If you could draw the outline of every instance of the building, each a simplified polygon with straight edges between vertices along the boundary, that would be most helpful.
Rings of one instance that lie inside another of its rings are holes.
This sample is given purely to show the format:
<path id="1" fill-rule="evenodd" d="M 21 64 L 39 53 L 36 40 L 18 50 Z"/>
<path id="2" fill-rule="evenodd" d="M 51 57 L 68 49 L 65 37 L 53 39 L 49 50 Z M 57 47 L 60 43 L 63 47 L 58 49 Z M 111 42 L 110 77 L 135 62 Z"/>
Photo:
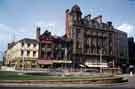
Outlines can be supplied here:
<path id="1" fill-rule="evenodd" d="M 119 66 L 118 61 L 119 52 L 121 52 L 124 50 L 125 50 L 126 60 L 127 58 L 127 48 L 124 48 L 127 47 L 127 34 L 114 28 L 112 25 L 112 22 L 108 21 L 107 23 L 102 22 L 102 17 L 101 15 L 93 18 L 92 19 L 90 14 L 86 16 L 82 17 L 82 13 L 80 8 L 78 5 L 74 5 L 71 10 L 67 9 L 65 13 L 66 17 L 66 22 L 65 20 L 66 28 L 66 36 L 70 39 L 72 39 L 73 43 L 72 60 L 75 66 L 76 67 L 80 67 L 80 65 L 84 65 L 91 68 L 98 68 L 105 67 L 103 68 L 112 67 L 117 67 Z M 123 44 L 124 47 L 121 46 Z M 119 34 L 122 34 L 122 38 L 121 35 Z M 124 37 L 123 35 L 124 33 Z M 123 43 L 124 41 L 124 45 Z M 124 55 L 123 53 L 122 55 Z M 120 38 L 119 36 L 120 35 Z M 122 42 L 121 40 L 122 39 Z"/>
<path id="2" fill-rule="evenodd" d="M 127 33 L 124 32 L 119 30 L 115 29 L 116 33 L 115 31 L 115 48 L 117 52 L 115 52 L 117 57 L 118 65 L 122 66 L 123 65 L 128 65 L 129 63 L 128 50 L 128 42 Z"/>
<path id="3" fill-rule="evenodd" d="M 51 32 L 50 32 L 46 30 L 43 34 L 39 35 L 40 33 L 40 29 L 39 28 L 36 30 L 39 30 L 37 34 L 38 34 L 38 37 L 37 35 L 39 42 L 39 56 L 38 63 L 41 68 L 55 68 L 64 67 L 66 64 L 67 68 L 69 66 L 71 66 L 72 61 L 70 59 L 71 41 L 67 39 L 65 38 L 67 37 L 62 36 L 64 37 L 60 37 L 51 35 Z"/>
<path id="4" fill-rule="evenodd" d="M 25 39 L 22 39 L 16 42 L 13 42 L 8 44 L 8 48 L 5 53 L 5 62 L 4 64 L 8 66 L 12 66 L 12 67 L 14 66 L 16 68 L 23 68 L 21 67 L 26 68 L 32 68 L 37 66 L 37 61 L 36 63 L 38 56 L 38 48 L 39 46 L 37 40 L 33 39 L 23 38 Z"/>
<path id="5" fill-rule="evenodd" d="M 128 47 L 129 59 L 129 63 L 130 65 L 134 65 L 135 67 L 135 44 L 134 39 L 135 38 L 131 37 L 129 38 L 128 39 Z"/>
<path id="6" fill-rule="evenodd" d="M 0 70 L 2 65 L 3 65 L 3 61 L 0 61 Z"/>
<path id="7" fill-rule="evenodd" d="M 116 65 L 118 65 L 121 69 L 122 72 L 125 73 L 128 71 L 129 58 L 128 53 L 128 42 L 127 33 L 124 32 L 116 29 L 114 29 L 115 33 L 115 38 L 114 36 L 115 42 L 114 41 L 115 49 L 115 53 L 116 61 Z"/>
<path id="8" fill-rule="evenodd" d="M 96 17 L 92 18 L 93 17 L 89 14 L 83 17 L 82 18 L 82 13 L 80 8 L 78 5 L 74 5 L 71 9 L 71 10 L 67 9 L 65 13 L 66 20 L 65 21 L 66 28 L 65 35 L 60 37 L 61 36 L 55 36 L 51 34 L 52 33 L 46 30 L 44 33 L 40 34 L 40 27 L 37 27 L 36 32 L 36 39 L 23 39 L 16 42 L 14 42 L 10 43 L 6 52 L 5 60 L 5 64 L 9 66 L 15 66 L 18 68 L 22 67 L 29 68 L 37 66 L 37 65 L 42 68 L 53 68 L 70 67 L 75 68 L 75 69 L 84 67 L 85 68 L 97 68 L 95 69 L 120 67 L 124 68 L 123 66 L 128 64 L 128 43 L 127 34 L 124 32 L 114 28 L 111 21 L 106 22 L 106 23 L 102 21 L 102 16 L 100 15 Z"/>

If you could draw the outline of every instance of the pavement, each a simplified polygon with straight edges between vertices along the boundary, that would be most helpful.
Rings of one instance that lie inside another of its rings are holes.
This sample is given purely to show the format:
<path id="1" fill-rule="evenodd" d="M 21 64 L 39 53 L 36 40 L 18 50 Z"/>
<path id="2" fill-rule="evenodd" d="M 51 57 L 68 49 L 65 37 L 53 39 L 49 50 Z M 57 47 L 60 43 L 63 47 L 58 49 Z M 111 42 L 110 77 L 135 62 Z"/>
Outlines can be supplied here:
<path id="1" fill-rule="evenodd" d="M 63 84 L 65 85 L 59 84 L 16 84 L 6 83 L 2 84 L 1 82 L 0 87 L 0 89 L 53 89 L 51 88 L 56 89 L 64 89 L 62 88 L 67 89 L 135 89 L 135 75 L 131 76 L 128 74 L 124 75 L 120 75 L 118 76 L 123 76 L 124 78 L 128 78 L 128 82 L 124 83 L 110 84 L 80 84 L 82 83 L 78 84 Z"/>

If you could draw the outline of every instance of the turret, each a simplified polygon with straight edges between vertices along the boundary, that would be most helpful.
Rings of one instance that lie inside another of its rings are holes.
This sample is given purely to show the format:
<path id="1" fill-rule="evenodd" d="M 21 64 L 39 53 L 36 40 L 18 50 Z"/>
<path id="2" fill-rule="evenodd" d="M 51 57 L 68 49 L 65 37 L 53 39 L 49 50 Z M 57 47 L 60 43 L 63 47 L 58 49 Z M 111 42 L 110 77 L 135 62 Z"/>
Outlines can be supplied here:
<path id="1" fill-rule="evenodd" d="M 78 5 L 74 5 L 72 8 L 70 13 L 73 17 L 73 21 L 76 21 L 74 22 L 79 23 L 80 22 L 82 13 L 79 6 Z"/>

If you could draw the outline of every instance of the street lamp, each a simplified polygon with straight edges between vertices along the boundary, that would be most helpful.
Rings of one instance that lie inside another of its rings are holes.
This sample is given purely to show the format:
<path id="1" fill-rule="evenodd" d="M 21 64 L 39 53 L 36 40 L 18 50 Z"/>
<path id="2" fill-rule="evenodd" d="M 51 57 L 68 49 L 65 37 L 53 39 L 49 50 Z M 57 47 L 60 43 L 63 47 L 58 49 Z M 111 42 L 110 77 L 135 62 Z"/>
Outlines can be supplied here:
<path id="1" fill-rule="evenodd" d="M 100 52 L 100 73 L 102 73 L 102 53 L 103 49 L 101 47 Z"/>
<path id="2" fill-rule="evenodd" d="M 65 61 L 64 59 L 65 63 L 65 70 L 66 68 L 67 57 L 67 48 L 65 48 L 65 59 L 64 57 Z"/>
<path id="3" fill-rule="evenodd" d="M 22 63 L 22 73 L 24 69 L 24 56 L 23 54 Z"/>

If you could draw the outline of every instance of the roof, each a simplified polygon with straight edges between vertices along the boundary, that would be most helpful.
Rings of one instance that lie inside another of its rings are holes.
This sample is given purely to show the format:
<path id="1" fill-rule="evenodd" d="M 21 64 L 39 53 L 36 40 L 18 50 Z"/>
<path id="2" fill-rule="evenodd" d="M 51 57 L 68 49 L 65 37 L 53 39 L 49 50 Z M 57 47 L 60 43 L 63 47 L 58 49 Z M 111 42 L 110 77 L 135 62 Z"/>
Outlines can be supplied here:
<path id="1" fill-rule="evenodd" d="M 118 29 L 114 29 L 118 34 L 122 34 L 126 35 L 128 34 L 124 31 L 122 31 Z"/>
<path id="2" fill-rule="evenodd" d="M 10 42 L 12 43 L 8 43 L 8 49 L 12 48 L 16 43 L 17 42 Z"/>
<path id="3" fill-rule="evenodd" d="M 80 8 L 76 3 L 72 8 L 71 10 L 74 11 L 80 11 Z"/>
<path id="4" fill-rule="evenodd" d="M 20 40 L 17 42 L 21 42 L 30 43 L 37 43 L 39 42 L 35 39 L 25 38 Z"/>
<path id="5" fill-rule="evenodd" d="M 18 43 L 20 42 L 31 43 L 38 43 L 38 41 L 36 39 L 24 38 L 20 40 L 15 42 L 8 43 L 8 49 L 10 49 Z"/>
<path id="6" fill-rule="evenodd" d="M 72 7 L 71 12 L 80 12 L 78 13 L 82 14 L 80 7 L 76 4 Z"/>

